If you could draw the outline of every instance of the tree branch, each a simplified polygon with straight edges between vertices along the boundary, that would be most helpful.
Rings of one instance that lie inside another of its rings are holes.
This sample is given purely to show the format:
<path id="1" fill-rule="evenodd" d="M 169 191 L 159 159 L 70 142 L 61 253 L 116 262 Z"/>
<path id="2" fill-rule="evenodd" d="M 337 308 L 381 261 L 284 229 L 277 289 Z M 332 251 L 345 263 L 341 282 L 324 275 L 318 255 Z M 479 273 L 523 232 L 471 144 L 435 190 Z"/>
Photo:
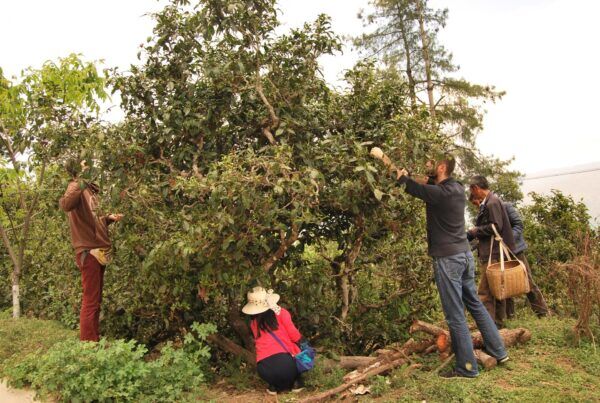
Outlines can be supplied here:
<path id="1" fill-rule="evenodd" d="M 23 229 L 22 233 L 22 237 L 19 250 L 19 269 L 15 275 L 20 276 L 20 269 L 22 269 L 23 263 L 24 254 L 28 239 L 31 222 L 33 216 L 33 212 L 38 202 L 41 191 L 40 188 L 43 182 L 46 166 L 46 162 L 44 161 L 41 167 L 36 191 L 33 199 L 30 204 L 29 208 L 24 219 Z"/>
<path id="2" fill-rule="evenodd" d="M 20 205 L 23 210 L 27 210 L 25 202 L 25 199 L 23 191 L 21 187 L 19 176 L 20 171 L 18 162 L 16 159 L 16 154 L 13 148 L 9 137 L 4 133 L 0 133 L 0 136 L 5 144 L 12 164 L 14 169 L 17 174 L 16 186 L 19 196 Z"/>
<path id="3" fill-rule="evenodd" d="M 3 225 L 1 221 L 0 222 L 0 234 L 2 237 L 3 242 L 8 252 L 9 256 L 10 257 L 14 267 L 16 268 L 18 266 L 18 262 L 16 254 L 15 254 L 7 234 Z"/>
<path id="4" fill-rule="evenodd" d="M 291 245 L 298 239 L 299 235 L 299 229 L 296 223 L 292 223 L 290 235 L 286 238 L 284 232 L 280 233 L 281 243 L 276 252 L 263 262 L 262 267 L 265 272 L 269 272 L 270 270 L 275 264 L 278 261 L 283 257 Z"/>
<path id="5" fill-rule="evenodd" d="M 255 88 L 261 99 L 268 111 L 270 119 L 263 122 L 262 127 L 262 134 L 266 137 L 270 144 L 276 144 L 276 141 L 273 135 L 273 131 L 277 130 L 280 124 L 280 120 L 276 114 L 273 107 L 265 96 L 261 78 L 260 73 L 260 66 L 258 62 L 258 58 L 259 52 L 258 44 L 255 44 L 255 49 L 257 53 L 256 73 L 255 78 Z"/>

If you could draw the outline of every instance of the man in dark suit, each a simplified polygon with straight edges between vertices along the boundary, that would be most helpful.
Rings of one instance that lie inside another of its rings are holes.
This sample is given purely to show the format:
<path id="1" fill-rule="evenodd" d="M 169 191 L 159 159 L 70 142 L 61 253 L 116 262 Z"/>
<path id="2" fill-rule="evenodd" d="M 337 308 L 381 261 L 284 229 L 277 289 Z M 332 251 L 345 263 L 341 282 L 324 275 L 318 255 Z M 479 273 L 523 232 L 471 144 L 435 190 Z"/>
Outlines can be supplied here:
<path id="1" fill-rule="evenodd" d="M 474 197 L 482 200 L 475 226 L 468 231 L 468 236 L 479 240 L 478 249 L 479 260 L 482 268 L 480 283 L 478 289 L 478 295 L 484 305 L 499 328 L 503 327 L 507 316 L 506 307 L 506 300 L 496 300 L 493 296 L 489 287 L 485 273 L 491 252 L 491 262 L 494 263 L 500 260 L 499 244 L 495 239 L 493 225 L 506 244 L 511 250 L 515 250 L 515 242 L 509 218 L 500 198 L 490 191 L 487 179 L 482 176 L 474 176 L 470 182 L 470 190 Z"/>

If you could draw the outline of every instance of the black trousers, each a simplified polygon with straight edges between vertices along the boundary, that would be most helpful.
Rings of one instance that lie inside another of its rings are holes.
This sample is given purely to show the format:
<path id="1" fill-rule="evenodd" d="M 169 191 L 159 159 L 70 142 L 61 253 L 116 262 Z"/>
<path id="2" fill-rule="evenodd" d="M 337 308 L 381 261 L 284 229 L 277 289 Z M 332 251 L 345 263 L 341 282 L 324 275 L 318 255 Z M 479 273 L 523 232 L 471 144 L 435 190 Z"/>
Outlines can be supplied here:
<path id="1" fill-rule="evenodd" d="M 257 363 L 257 370 L 260 377 L 269 384 L 269 389 L 278 392 L 287 391 L 292 389 L 296 380 L 299 376 L 295 362 L 291 355 L 287 353 L 279 353 L 268 357 L 262 360 Z"/>

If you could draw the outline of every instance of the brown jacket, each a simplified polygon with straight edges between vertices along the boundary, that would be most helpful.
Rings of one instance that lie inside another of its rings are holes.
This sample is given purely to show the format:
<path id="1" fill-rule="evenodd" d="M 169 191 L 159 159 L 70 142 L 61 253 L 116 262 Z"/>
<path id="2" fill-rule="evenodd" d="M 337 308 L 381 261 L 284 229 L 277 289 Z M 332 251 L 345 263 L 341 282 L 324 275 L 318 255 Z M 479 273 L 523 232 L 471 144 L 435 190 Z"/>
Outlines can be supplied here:
<path id="1" fill-rule="evenodd" d="M 73 180 L 69 184 L 65 193 L 59 202 L 60 208 L 68 214 L 69 222 L 71 233 L 72 244 L 77 254 L 85 250 L 90 250 L 96 248 L 110 248 L 111 244 L 108 233 L 108 225 L 113 222 L 106 216 L 97 217 L 98 204 L 97 199 L 98 187 L 94 184 L 84 184 L 83 191 L 77 180 Z"/>

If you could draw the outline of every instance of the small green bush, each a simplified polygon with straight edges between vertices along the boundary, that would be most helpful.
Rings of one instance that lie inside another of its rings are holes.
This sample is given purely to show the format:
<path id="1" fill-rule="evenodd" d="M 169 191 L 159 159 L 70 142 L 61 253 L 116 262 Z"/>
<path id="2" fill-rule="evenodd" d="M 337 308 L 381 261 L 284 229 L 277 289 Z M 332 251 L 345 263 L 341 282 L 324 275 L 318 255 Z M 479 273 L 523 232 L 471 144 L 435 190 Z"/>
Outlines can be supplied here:
<path id="1" fill-rule="evenodd" d="M 103 339 L 97 343 L 69 340 L 55 344 L 45 353 L 33 353 L 13 365 L 9 365 L 5 373 L 11 385 L 17 387 L 31 385 L 42 397 L 53 396 L 65 401 L 181 401 L 186 394 L 199 386 L 204 380 L 204 375 L 210 355 L 209 348 L 203 343 L 208 335 L 217 329 L 212 325 L 204 325 L 193 324 L 192 331 L 185 336 L 183 348 L 176 349 L 169 343 L 161 350 L 161 355 L 157 360 L 148 362 L 143 359 L 148 349 L 132 340 L 128 341 L 120 340 L 110 341 Z"/>

